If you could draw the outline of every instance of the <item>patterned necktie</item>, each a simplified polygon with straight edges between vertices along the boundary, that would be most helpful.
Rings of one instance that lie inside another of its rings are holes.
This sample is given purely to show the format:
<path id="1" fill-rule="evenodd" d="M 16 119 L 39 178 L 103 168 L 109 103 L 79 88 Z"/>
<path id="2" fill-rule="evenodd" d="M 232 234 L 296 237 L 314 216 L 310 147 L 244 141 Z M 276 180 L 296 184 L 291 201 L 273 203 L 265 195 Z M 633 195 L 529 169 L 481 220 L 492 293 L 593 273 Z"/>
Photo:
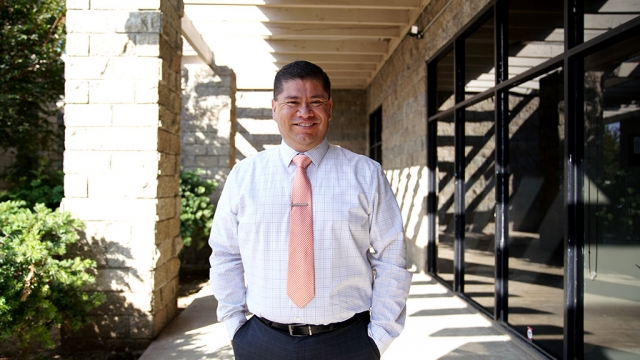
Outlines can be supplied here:
<path id="1" fill-rule="evenodd" d="M 292 160 L 297 166 L 292 188 L 290 215 L 290 228 L 287 293 L 293 302 L 300 308 L 304 307 L 314 296 L 314 250 L 311 185 L 306 173 L 306 168 L 312 161 L 305 155 L 296 155 Z"/>

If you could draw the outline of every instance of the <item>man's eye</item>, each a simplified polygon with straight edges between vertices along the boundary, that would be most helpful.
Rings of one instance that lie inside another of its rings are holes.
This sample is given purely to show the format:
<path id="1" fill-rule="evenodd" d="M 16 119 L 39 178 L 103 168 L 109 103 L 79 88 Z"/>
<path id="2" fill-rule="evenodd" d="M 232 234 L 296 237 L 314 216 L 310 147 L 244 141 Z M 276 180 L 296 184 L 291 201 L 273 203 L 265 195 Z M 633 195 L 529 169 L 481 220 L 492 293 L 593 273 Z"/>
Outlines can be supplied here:
<path id="1" fill-rule="evenodd" d="M 290 106 L 298 106 L 299 103 L 296 101 L 287 101 L 286 104 Z"/>
<path id="2" fill-rule="evenodd" d="M 313 101 L 309 104 L 313 107 L 318 107 L 324 104 L 324 102 L 322 101 Z"/>

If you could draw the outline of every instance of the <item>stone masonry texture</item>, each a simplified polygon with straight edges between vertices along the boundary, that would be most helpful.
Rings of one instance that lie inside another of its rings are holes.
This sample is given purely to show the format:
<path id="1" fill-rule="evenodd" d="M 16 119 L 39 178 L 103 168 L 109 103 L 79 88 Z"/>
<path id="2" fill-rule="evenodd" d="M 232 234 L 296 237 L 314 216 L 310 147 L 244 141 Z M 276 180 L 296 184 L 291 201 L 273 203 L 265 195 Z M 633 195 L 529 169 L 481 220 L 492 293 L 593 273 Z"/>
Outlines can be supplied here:
<path id="1" fill-rule="evenodd" d="M 177 255 L 183 245 L 178 231 L 180 222 L 179 178 L 181 94 L 181 51 L 180 20 L 183 9 L 182 0 L 85 1 L 67 1 L 67 50 L 66 65 L 65 150 L 63 167 L 65 174 L 65 195 L 61 207 L 83 221 L 86 226 L 79 250 L 98 262 L 97 281 L 90 290 L 106 293 L 107 301 L 94 311 L 91 323 L 77 332 L 63 331 L 63 348 L 68 351 L 110 350 L 134 352 L 145 348 L 160 331 L 177 313 L 178 272 L 180 265 Z"/>
<path id="2" fill-rule="evenodd" d="M 227 67 L 215 66 L 209 66 L 195 56 L 183 57 L 182 64 L 182 113 L 181 117 L 182 129 L 180 137 L 181 145 L 181 165 L 184 170 L 191 170 L 200 169 L 204 170 L 203 177 L 216 181 L 219 186 L 212 199 L 214 203 L 218 198 L 231 167 L 234 162 L 232 149 L 233 125 L 236 121 L 236 96 L 235 73 Z"/>
<path id="3" fill-rule="evenodd" d="M 409 264 L 417 270 L 425 270 L 426 240 L 427 229 L 426 208 L 426 63 L 461 30 L 463 26 L 473 19 L 490 1 L 431 0 L 416 22 L 421 30 L 429 23 L 429 27 L 422 39 L 406 36 L 378 73 L 367 89 L 367 113 L 370 114 L 381 106 L 383 123 L 382 140 L 383 167 L 392 185 L 402 212 L 405 224 L 408 253 L 407 259 Z"/>

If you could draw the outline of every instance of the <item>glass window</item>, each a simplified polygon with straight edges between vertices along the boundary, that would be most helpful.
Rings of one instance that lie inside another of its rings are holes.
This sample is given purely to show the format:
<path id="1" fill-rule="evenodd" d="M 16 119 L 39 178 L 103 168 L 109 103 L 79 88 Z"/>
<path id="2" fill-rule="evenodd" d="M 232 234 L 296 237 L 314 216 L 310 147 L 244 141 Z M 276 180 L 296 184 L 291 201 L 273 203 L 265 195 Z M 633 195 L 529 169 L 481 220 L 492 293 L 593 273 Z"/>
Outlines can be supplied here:
<path id="1" fill-rule="evenodd" d="M 640 35 L 585 58 L 584 103 L 585 168 L 583 193 L 585 206 L 584 283 L 584 327 L 585 359 L 616 358 L 640 358 L 640 261 Z"/>
<path id="2" fill-rule="evenodd" d="M 382 164 L 382 111 L 381 107 L 380 107 L 370 115 L 369 155 L 370 158 Z"/>
<path id="3" fill-rule="evenodd" d="M 494 114 L 495 102 L 493 97 L 466 108 L 465 116 L 465 205 L 465 271 L 464 286 L 465 294 L 488 311 L 493 314 L 495 286 L 494 272 L 495 264 L 494 250 L 495 236 L 495 139 Z"/>
<path id="4" fill-rule="evenodd" d="M 631 20 L 640 15 L 640 0 L 585 0 L 584 5 L 585 14 L 584 15 L 584 40 L 587 41 Z"/>
<path id="5" fill-rule="evenodd" d="M 564 175 L 563 157 L 564 141 L 563 72 L 556 70 L 525 83 L 529 85 L 512 89 L 509 94 L 510 113 L 509 122 L 509 166 L 511 174 L 509 180 L 509 299 L 508 320 L 516 331 L 526 337 L 529 329 L 533 335 L 533 342 L 556 357 L 562 358 L 563 341 L 564 203 L 563 193 Z"/>
<path id="6" fill-rule="evenodd" d="M 451 50 L 445 54 L 445 56 L 438 61 L 436 66 L 437 88 L 436 92 L 437 94 L 436 105 L 437 112 L 441 112 L 451 108 L 455 105 L 454 92 L 454 72 L 453 51 Z"/>
<path id="7" fill-rule="evenodd" d="M 540 0 L 536 1 L 524 0 L 513 0 L 508 4 L 509 64 L 508 70 L 510 79 L 564 52 L 564 16 L 563 1 L 553 0 Z"/>
<path id="8" fill-rule="evenodd" d="M 438 261 L 437 266 L 438 275 L 451 287 L 453 286 L 454 252 L 455 223 L 454 210 L 454 149 L 454 121 L 451 115 L 437 121 L 437 136 L 436 140 L 437 152 L 437 171 L 436 175 L 437 187 L 437 206 L 436 229 Z"/>
<path id="9" fill-rule="evenodd" d="M 475 31 L 465 39 L 465 100 L 477 94 L 487 90 L 495 86 L 494 51 L 494 18 L 492 17 L 484 22 L 480 28 Z"/>

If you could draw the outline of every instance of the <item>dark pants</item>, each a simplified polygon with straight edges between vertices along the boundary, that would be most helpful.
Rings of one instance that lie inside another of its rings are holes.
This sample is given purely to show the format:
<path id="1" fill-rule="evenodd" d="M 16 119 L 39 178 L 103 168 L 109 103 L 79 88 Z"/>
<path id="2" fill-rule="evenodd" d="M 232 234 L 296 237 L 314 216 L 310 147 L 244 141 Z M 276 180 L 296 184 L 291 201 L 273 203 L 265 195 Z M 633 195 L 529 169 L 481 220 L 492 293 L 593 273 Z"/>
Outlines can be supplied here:
<path id="1" fill-rule="evenodd" d="M 374 342 L 368 335 L 367 328 L 369 321 L 369 316 L 363 316 L 360 320 L 347 327 L 315 335 L 300 337 L 295 337 L 266 325 L 253 316 L 236 332 L 232 344 L 236 360 L 264 360 L 268 359 L 281 360 L 328 360 L 380 360 L 380 354 Z"/>

